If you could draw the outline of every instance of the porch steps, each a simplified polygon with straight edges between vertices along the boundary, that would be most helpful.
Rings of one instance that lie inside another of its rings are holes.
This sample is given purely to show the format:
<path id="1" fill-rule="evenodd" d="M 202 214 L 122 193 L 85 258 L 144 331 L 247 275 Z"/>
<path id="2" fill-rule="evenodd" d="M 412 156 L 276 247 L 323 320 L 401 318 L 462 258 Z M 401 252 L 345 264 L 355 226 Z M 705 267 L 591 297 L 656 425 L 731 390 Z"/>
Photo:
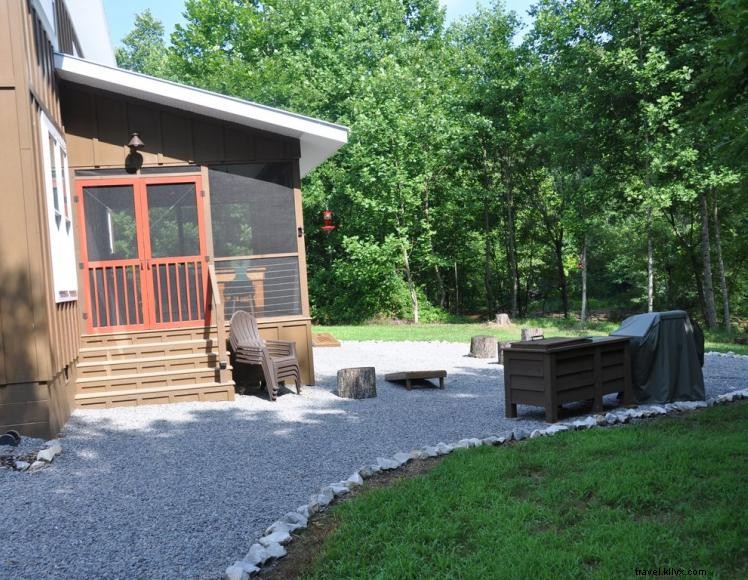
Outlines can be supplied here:
<path id="1" fill-rule="evenodd" d="M 78 364 L 78 380 L 84 380 L 105 377 L 111 377 L 134 374 L 149 373 L 163 371 L 187 369 L 197 369 L 205 367 L 215 368 L 219 366 L 219 358 L 217 352 L 207 352 L 203 353 L 194 353 L 171 355 L 167 358 L 163 356 L 137 357 L 125 357 L 107 360 L 94 360 L 90 362 L 86 362 Z"/>
<path id="2" fill-rule="evenodd" d="M 233 400 L 234 390 L 234 381 L 226 383 L 220 383 L 214 382 L 191 385 L 176 389 L 172 386 L 156 387 L 134 390 L 122 390 L 117 392 L 76 394 L 76 406 L 83 409 L 100 408 L 108 408 L 122 406 L 134 406 L 186 402 L 209 401 L 222 401 Z"/>
<path id="3" fill-rule="evenodd" d="M 234 399 L 234 386 L 227 352 L 218 348 L 217 329 L 181 329 L 157 331 L 126 332 L 103 335 L 87 335 L 82 337 L 76 385 L 75 402 L 78 408 L 128 406 L 193 401 L 225 401 Z"/>
<path id="4" fill-rule="evenodd" d="M 174 357 L 183 355 L 213 353 L 217 351 L 217 341 L 213 339 L 198 340 L 171 341 L 151 343 L 117 344 L 110 346 L 82 347 L 79 352 L 86 362 L 104 362 L 122 360 L 128 360 L 132 358 L 165 357 Z"/>

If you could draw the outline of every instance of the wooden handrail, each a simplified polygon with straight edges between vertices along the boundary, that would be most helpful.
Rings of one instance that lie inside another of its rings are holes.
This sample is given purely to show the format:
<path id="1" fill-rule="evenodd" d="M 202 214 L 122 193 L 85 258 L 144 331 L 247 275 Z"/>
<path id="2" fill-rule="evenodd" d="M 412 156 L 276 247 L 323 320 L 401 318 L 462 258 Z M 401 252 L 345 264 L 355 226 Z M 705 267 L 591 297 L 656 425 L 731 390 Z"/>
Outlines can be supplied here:
<path id="1" fill-rule="evenodd" d="M 211 291 L 214 303 L 217 307 L 221 305 L 221 299 L 218 285 L 217 280 L 215 268 L 213 264 L 209 264 L 208 267 L 209 278 L 211 287 Z"/>
<path id="2" fill-rule="evenodd" d="M 231 376 L 224 376 L 228 371 L 224 370 L 225 365 L 229 363 L 226 358 L 227 339 L 224 310 L 221 306 L 221 298 L 214 264 L 208 264 L 208 275 L 212 297 L 214 320 L 217 328 L 218 350 L 218 355 L 222 368 L 220 372 L 222 380 L 225 380 Z"/>

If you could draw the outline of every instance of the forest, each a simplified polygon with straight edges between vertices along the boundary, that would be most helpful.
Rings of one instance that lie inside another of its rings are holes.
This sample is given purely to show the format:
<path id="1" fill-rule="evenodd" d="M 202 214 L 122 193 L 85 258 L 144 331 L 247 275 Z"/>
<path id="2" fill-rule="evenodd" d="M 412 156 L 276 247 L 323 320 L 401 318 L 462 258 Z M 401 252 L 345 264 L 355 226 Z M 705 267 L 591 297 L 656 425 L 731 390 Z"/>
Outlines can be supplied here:
<path id="1" fill-rule="evenodd" d="M 315 321 L 322 323 L 356 323 L 382 317 L 424 322 L 446 320 L 467 314 L 524 316 L 556 313 L 585 320 L 598 311 L 614 316 L 650 310 L 684 309 L 711 329 L 733 331 L 748 324 L 748 270 L 746 164 L 748 157 L 748 12 L 747 0 L 539 0 L 531 11 L 532 25 L 520 35 L 520 19 L 498 2 L 448 26 L 438 0 L 186 0 L 184 21 L 166 40 L 163 25 L 145 10 L 116 53 L 122 67 L 349 126 L 349 144 L 303 180 L 303 191 L 310 295 Z M 322 231 L 322 211 L 333 210 L 334 232 Z"/>

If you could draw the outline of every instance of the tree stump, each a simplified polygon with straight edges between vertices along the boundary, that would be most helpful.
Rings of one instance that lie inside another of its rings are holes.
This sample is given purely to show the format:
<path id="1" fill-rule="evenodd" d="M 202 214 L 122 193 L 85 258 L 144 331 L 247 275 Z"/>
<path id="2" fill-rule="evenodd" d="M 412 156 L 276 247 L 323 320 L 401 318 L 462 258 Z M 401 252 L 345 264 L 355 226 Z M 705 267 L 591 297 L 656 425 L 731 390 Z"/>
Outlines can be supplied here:
<path id="1" fill-rule="evenodd" d="M 497 342 L 495 337 L 491 336 L 480 335 L 471 337 L 470 356 L 477 358 L 494 358 L 497 354 Z"/>
<path id="2" fill-rule="evenodd" d="M 343 368 L 337 372 L 337 396 L 344 398 L 360 399 L 376 397 L 376 376 L 374 367 Z"/>
<path id="3" fill-rule="evenodd" d="M 509 315 L 505 313 L 500 313 L 496 315 L 496 324 L 501 327 L 509 326 L 511 325 L 511 321 Z"/>
<path id="4" fill-rule="evenodd" d="M 503 364 L 503 360 L 504 356 L 503 353 L 503 349 L 510 347 L 512 343 L 509 341 L 499 341 L 498 344 L 498 364 Z"/>
<path id="5" fill-rule="evenodd" d="M 538 337 L 543 338 L 544 336 L 544 332 L 542 328 L 521 328 L 521 340 L 524 341 L 531 340 Z"/>

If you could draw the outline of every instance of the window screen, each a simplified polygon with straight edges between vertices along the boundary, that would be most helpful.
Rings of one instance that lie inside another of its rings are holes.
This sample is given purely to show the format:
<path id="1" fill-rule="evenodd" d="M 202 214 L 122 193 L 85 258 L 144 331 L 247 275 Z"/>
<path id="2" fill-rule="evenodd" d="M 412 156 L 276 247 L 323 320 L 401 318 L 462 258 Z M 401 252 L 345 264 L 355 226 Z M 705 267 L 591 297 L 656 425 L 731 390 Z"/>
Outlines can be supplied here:
<path id="1" fill-rule="evenodd" d="M 265 164 L 251 164 L 212 166 L 209 171 L 209 178 L 214 246 L 216 258 L 227 257 L 245 257 L 266 254 L 297 253 L 296 221 L 293 189 L 291 185 L 290 165 L 285 163 L 269 163 Z"/>
<path id="2" fill-rule="evenodd" d="M 298 259 L 295 255 L 290 257 L 224 260 L 216 260 L 216 274 L 227 320 L 238 310 L 246 310 L 259 318 L 265 317 L 301 315 L 301 300 L 299 278 Z"/>
<path id="3" fill-rule="evenodd" d="M 129 185 L 116 186 L 92 187 L 83 187 L 83 195 L 86 220 L 86 236 L 88 260 L 93 261 L 132 259 L 138 258 L 138 248 L 133 187 Z"/>

